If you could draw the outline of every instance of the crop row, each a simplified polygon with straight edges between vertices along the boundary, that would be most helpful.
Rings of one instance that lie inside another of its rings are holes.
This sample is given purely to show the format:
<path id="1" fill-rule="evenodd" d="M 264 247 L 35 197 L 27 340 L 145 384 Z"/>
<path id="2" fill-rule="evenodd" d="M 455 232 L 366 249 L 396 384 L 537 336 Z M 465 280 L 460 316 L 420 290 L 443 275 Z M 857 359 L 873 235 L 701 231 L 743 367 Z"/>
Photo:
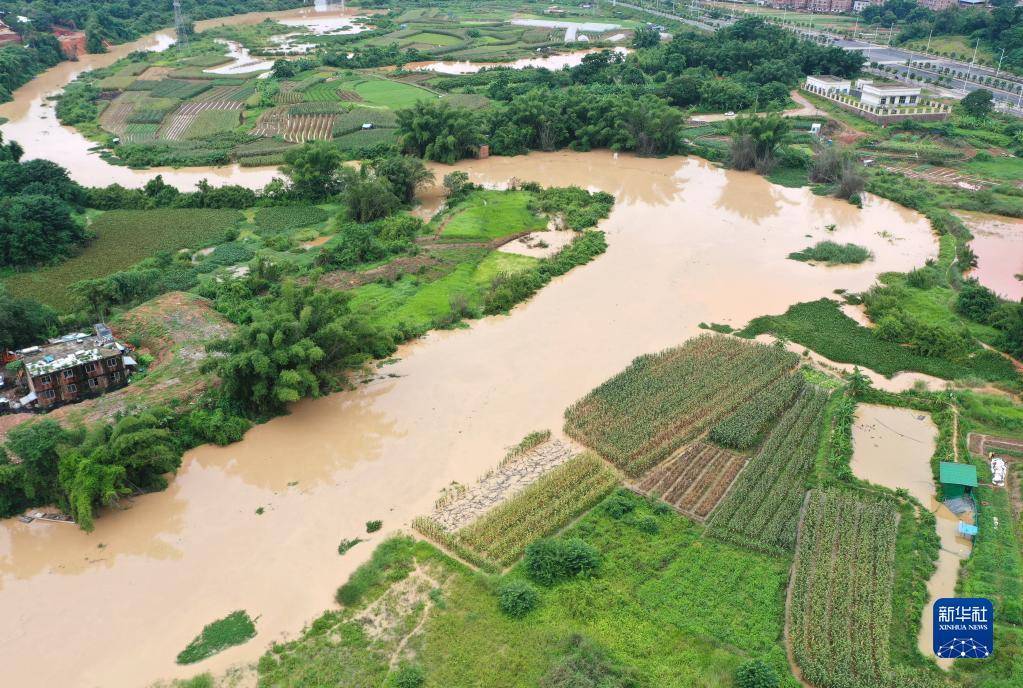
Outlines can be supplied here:
<path id="1" fill-rule="evenodd" d="M 450 537 L 448 541 L 502 567 L 508 566 L 520 557 L 529 543 L 555 533 L 605 497 L 619 482 L 618 475 L 594 454 L 586 452 L 568 460 L 534 482 L 509 500 L 491 510 Z"/>
<path id="2" fill-rule="evenodd" d="M 211 88 L 212 84 L 207 81 L 187 81 L 172 79 L 165 79 L 156 83 L 150 90 L 153 96 L 158 97 L 166 97 L 184 100 L 190 99 Z"/>
<path id="3" fill-rule="evenodd" d="M 210 100 L 194 101 L 182 104 L 177 112 L 180 114 L 197 114 L 201 112 L 212 110 L 231 111 L 238 111 L 243 109 L 244 105 L 239 101 L 223 99 L 224 100 Z"/>
<path id="4" fill-rule="evenodd" d="M 806 385 L 796 402 L 784 415 L 768 436 L 763 446 L 741 474 L 727 497 L 713 513 L 710 523 L 712 532 L 718 537 L 743 545 L 770 551 L 790 551 L 794 549 L 799 511 L 807 489 L 806 485 L 816 458 L 828 392 L 813 385 Z"/>
<path id="5" fill-rule="evenodd" d="M 697 442 L 661 464 L 646 475 L 636 487 L 645 494 L 657 496 L 680 511 L 698 519 L 703 519 L 713 510 L 745 463 L 743 457 L 712 445 Z"/>
<path id="6" fill-rule="evenodd" d="M 778 416 L 789 406 L 805 384 L 802 375 L 794 373 L 779 379 L 761 391 L 711 430 L 709 438 L 718 444 L 740 450 L 746 450 L 755 446 L 765 431 Z"/>
<path id="7" fill-rule="evenodd" d="M 891 668 L 889 658 L 889 634 L 892 612 L 891 604 L 898 515 L 894 503 L 844 492 L 814 490 L 808 496 L 800 538 L 788 612 L 790 646 L 807 681 L 821 688 L 885 688 L 907 685 Z"/>
<path id="8" fill-rule="evenodd" d="M 601 385 L 566 411 L 566 432 L 613 462 L 631 476 L 637 476 L 666 458 L 794 366 L 797 361 L 796 355 L 781 349 L 722 336 L 702 335 L 680 346 L 657 354 L 638 357 L 629 368 Z"/>
<path id="9" fill-rule="evenodd" d="M 300 143 L 312 140 L 329 140 L 332 136 L 335 115 L 304 115 L 300 116 L 288 116 L 285 120 L 282 134 L 285 141 Z"/>
<path id="10" fill-rule="evenodd" d="M 241 122 L 241 113 L 237 110 L 225 110 L 214 109 L 203 111 L 193 115 L 193 119 L 183 133 L 181 138 L 188 139 L 199 139 L 211 137 L 217 134 L 234 130 Z"/>
<path id="11" fill-rule="evenodd" d="M 160 127 L 160 124 L 128 124 L 124 129 L 120 139 L 125 143 L 141 143 L 154 140 L 157 138 Z"/>

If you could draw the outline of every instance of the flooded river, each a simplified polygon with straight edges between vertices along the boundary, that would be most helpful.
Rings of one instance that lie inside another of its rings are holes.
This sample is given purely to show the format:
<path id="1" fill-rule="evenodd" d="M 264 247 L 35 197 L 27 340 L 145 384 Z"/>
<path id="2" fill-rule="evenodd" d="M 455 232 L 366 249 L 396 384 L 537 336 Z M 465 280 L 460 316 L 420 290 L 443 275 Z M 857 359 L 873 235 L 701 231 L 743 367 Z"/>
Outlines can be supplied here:
<path id="1" fill-rule="evenodd" d="M 455 75 L 476 73 L 486 68 L 509 68 L 513 69 L 538 68 L 545 68 L 553 71 L 582 64 L 583 58 L 587 55 L 602 51 L 602 49 L 588 49 L 538 57 L 524 58 L 508 62 L 437 61 L 415 62 L 405 65 L 406 71 L 430 71 L 445 74 Z M 627 48 L 618 47 L 613 50 L 620 54 L 625 55 L 629 52 Z"/>
<path id="2" fill-rule="evenodd" d="M 441 489 L 455 479 L 467 484 L 498 463 L 508 447 L 538 428 L 560 431 L 566 407 L 640 354 L 672 346 L 698 333 L 700 321 L 740 324 L 759 314 L 783 312 L 791 303 L 829 295 L 837 288 L 865 290 L 881 271 L 911 269 L 938 252 L 927 222 L 915 213 L 868 195 L 862 209 L 803 190 L 778 187 L 753 174 L 725 171 L 694 158 L 642 159 L 603 152 L 563 153 L 461 162 L 474 182 L 501 186 L 513 178 L 607 190 L 618 200 L 605 223 L 608 253 L 558 279 L 509 315 L 485 318 L 465 329 L 437 332 L 402 348 L 386 376 L 348 392 L 297 404 L 291 414 L 255 428 L 239 444 L 190 451 L 168 491 L 139 498 L 129 510 L 105 512 L 91 535 L 60 524 L 1 522 L 0 531 L 0 663 L 10 684 L 118 688 L 253 661 L 273 641 L 292 634 L 332 604 L 334 591 L 384 536 L 429 510 Z M 188 669 L 175 665 L 174 656 L 208 623 L 240 608 L 257 618 L 258 637 Z M 866 244 L 877 260 L 834 271 L 785 258 L 825 235 L 828 224 L 837 224 L 837 240 Z M 362 535 L 369 519 L 383 519 L 384 531 L 339 558 L 338 541 Z M 899 238 L 894 242 L 880 236 L 882 229 Z M 430 193 L 425 200 L 435 205 L 440 194 Z"/>
<path id="3" fill-rule="evenodd" d="M 851 467 L 857 477 L 893 489 L 904 488 L 935 515 L 937 531 L 941 541 L 937 569 L 928 583 L 929 599 L 923 610 L 918 646 L 923 657 L 933 657 L 932 638 L 932 610 L 934 599 L 955 596 L 955 586 L 961 561 L 969 557 L 971 546 L 970 540 L 958 536 L 958 517 L 936 499 L 936 490 L 930 461 L 936 446 L 938 431 L 929 414 L 908 409 L 862 404 L 857 407 L 853 432 L 854 452 Z M 934 660 L 945 669 L 951 666 L 952 660 Z"/>

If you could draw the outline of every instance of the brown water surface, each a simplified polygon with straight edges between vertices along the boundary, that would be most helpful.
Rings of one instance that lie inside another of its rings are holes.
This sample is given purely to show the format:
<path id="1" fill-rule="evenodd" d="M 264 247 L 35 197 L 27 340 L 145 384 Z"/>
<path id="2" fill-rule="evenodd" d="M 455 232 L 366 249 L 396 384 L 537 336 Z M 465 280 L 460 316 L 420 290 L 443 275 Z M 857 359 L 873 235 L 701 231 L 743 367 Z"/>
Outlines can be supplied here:
<path id="1" fill-rule="evenodd" d="M 966 223 L 974 237 L 969 243 L 977 258 L 977 266 L 970 275 L 1002 297 L 1015 301 L 1023 300 L 1023 281 L 1017 279 L 1017 275 L 1023 274 L 1023 219 L 1017 219 L 983 213 L 961 211 L 959 214 Z"/>
<path id="2" fill-rule="evenodd" d="M 932 638 L 932 610 L 935 599 L 954 596 L 960 562 L 969 556 L 971 549 L 970 541 L 958 535 L 958 518 L 937 499 L 930 460 L 936 446 L 938 431 L 929 414 L 909 409 L 863 404 L 857 407 L 853 432 L 854 452 L 851 465 L 854 474 L 859 478 L 893 489 L 903 488 L 935 514 L 937 532 L 941 541 L 936 571 L 928 582 L 928 603 L 923 607 L 921 628 L 918 637 L 918 648 L 924 657 L 933 657 Z M 951 666 L 951 660 L 934 660 L 945 669 Z"/>
<path id="3" fill-rule="evenodd" d="M 608 253 L 556 280 L 509 315 L 485 318 L 464 329 L 433 333 L 399 350 L 400 361 L 380 371 L 395 374 L 329 397 L 297 403 L 290 414 L 253 429 L 240 444 L 191 450 L 168 491 L 137 498 L 131 508 L 105 512 L 90 535 L 65 525 L 0 521 L 0 658 L 5 684 L 115 688 L 224 668 L 256 659 L 272 641 L 291 635 L 333 603 L 334 590 L 386 535 L 429 510 L 442 488 L 454 480 L 467 484 L 498 463 L 506 449 L 532 430 L 561 428 L 565 408 L 640 354 L 672 346 L 698 333 L 700 321 L 740 324 L 759 314 L 784 312 L 791 303 L 828 296 L 836 287 L 860 292 L 884 270 L 905 271 L 936 255 L 936 242 L 925 219 L 916 213 L 868 195 L 862 209 L 803 190 L 776 187 L 754 174 L 724 171 L 696 158 L 643 159 L 598 152 L 540 154 L 460 163 L 474 182 L 500 187 L 513 178 L 607 190 L 618 202 L 606 222 Z M 173 658 L 208 622 L 244 608 L 257 620 L 258 637 L 188 669 L 176 665 Z M 785 258 L 808 243 L 805 234 L 835 223 L 842 240 L 867 245 L 877 258 L 853 269 L 824 270 Z M 385 530 L 340 558 L 335 550 L 340 539 L 364 535 L 364 522 L 382 518 Z M 900 237 L 894 244 L 877 236 L 882 228 Z M 426 205 L 439 203 L 440 192 L 426 193 Z M 437 167 L 438 179 L 453 168 Z"/>
<path id="4" fill-rule="evenodd" d="M 499 68 L 524 69 L 529 67 L 542 68 L 554 71 L 579 65 L 585 56 L 594 53 L 599 52 L 604 49 L 588 49 L 537 57 L 525 58 L 507 62 L 444 61 L 432 61 L 408 63 L 404 68 L 408 71 L 429 71 L 452 75 L 476 73 L 486 68 Z M 624 55 L 630 52 L 626 48 L 619 47 L 612 50 Z"/>

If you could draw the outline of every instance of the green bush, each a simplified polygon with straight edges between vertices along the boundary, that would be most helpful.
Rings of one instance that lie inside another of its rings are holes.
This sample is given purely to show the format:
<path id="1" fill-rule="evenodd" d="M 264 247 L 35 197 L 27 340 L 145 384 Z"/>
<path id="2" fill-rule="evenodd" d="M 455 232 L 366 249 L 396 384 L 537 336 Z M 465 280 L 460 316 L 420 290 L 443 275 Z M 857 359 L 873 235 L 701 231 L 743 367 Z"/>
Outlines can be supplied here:
<path id="1" fill-rule="evenodd" d="M 751 660 L 739 666 L 735 676 L 737 688 L 778 688 L 779 684 L 779 679 L 775 671 L 768 665 L 761 660 Z"/>
<path id="2" fill-rule="evenodd" d="M 256 631 L 253 621 L 245 611 L 239 609 L 226 617 L 205 626 L 201 634 L 194 639 L 177 657 L 177 664 L 190 664 L 200 661 L 217 653 L 229 647 L 244 643 L 256 635 Z"/>
<path id="3" fill-rule="evenodd" d="M 497 592 L 500 610 L 512 618 L 521 618 L 536 607 L 539 602 L 539 595 L 534 586 L 527 582 L 519 579 L 507 579 L 501 582 Z"/>
<path id="4" fill-rule="evenodd" d="M 372 520 L 366 522 L 366 533 L 373 533 L 379 531 L 382 527 L 382 520 Z"/>
<path id="5" fill-rule="evenodd" d="M 592 641 L 579 635 L 573 635 L 568 640 L 568 652 L 552 666 L 539 682 L 539 688 L 645 688 L 650 685 L 635 668 L 618 666 L 603 648 Z"/>
<path id="6" fill-rule="evenodd" d="M 549 586 L 568 578 L 593 574 L 599 566 L 600 562 L 599 552 L 593 547 L 579 538 L 562 539 L 558 538 L 536 540 L 526 548 L 525 563 L 526 572 L 533 580 L 542 585 Z"/>
<path id="7" fill-rule="evenodd" d="M 660 531 L 660 526 L 656 518 L 651 515 L 646 515 L 636 519 L 634 525 L 642 532 L 649 534 L 656 534 Z"/>
<path id="8" fill-rule="evenodd" d="M 850 243 L 842 245 L 831 241 L 822 241 L 811 247 L 789 254 L 790 259 L 806 262 L 811 261 L 825 262 L 829 264 L 855 264 L 862 263 L 871 258 L 871 252 L 864 247 Z"/>
<path id="9" fill-rule="evenodd" d="M 631 512 L 635 509 L 635 503 L 628 496 L 620 491 L 618 491 L 604 502 L 601 507 L 608 515 L 615 519 L 619 519 Z"/>
<path id="10" fill-rule="evenodd" d="M 388 678 L 388 686 L 391 688 L 419 688 L 425 684 L 425 674 L 422 668 L 415 664 L 402 663 Z"/>

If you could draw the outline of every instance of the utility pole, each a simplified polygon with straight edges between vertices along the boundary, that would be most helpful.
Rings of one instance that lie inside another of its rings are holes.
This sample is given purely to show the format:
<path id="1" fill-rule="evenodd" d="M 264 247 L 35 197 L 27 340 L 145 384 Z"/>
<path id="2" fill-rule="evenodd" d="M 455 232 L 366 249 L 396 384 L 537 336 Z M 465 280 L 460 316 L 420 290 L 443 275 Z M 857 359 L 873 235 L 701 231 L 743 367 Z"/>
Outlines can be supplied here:
<path id="1" fill-rule="evenodd" d="M 1004 46 L 1001 50 L 1001 55 L 998 63 L 998 67 L 997 67 L 995 76 L 997 77 L 999 74 L 1001 65 L 1004 58 L 1005 50 Z"/>
<path id="2" fill-rule="evenodd" d="M 925 49 L 925 52 L 929 52 L 929 48 L 931 41 L 932 36 L 933 34 L 934 26 L 932 23 L 927 42 Z"/>
<path id="3" fill-rule="evenodd" d="M 889 46 L 891 45 L 892 37 L 893 37 L 894 27 L 895 22 L 892 22 L 892 23 L 890 27 L 888 40 L 886 45 Z"/>
<path id="4" fill-rule="evenodd" d="M 973 76 L 973 70 L 975 65 L 977 53 L 978 52 L 980 39 L 978 39 L 976 44 L 974 53 L 969 70 L 968 75 L 968 80 L 972 80 Z"/>

